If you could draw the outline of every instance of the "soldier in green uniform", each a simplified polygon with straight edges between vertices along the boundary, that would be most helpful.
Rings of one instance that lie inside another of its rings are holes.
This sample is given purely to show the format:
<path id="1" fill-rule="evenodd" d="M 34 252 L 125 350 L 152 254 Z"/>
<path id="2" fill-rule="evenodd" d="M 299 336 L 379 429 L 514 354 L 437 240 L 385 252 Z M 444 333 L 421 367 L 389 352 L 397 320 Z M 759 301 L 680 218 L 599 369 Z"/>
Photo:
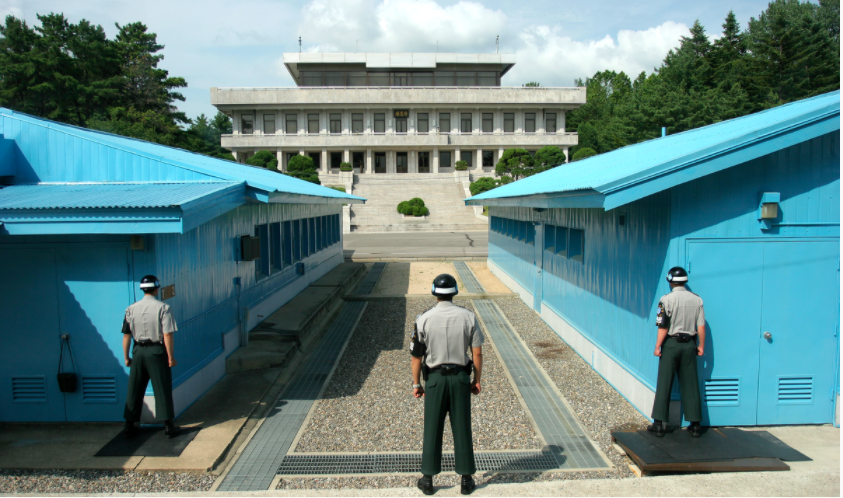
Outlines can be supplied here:
<path id="1" fill-rule="evenodd" d="M 432 476 L 441 472 L 442 446 L 445 418 L 449 414 L 454 439 L 455 459 L 455 472 L 461 476 L 461 494 L 468 495 L 475 489 L 473 475 L 476 471 L 471 430 L 471 394 L 477 395 L 481 392 L 482 353 L 483 335 L 478 327 L 474 313 L 452 303 L 453 296 L 458 293 L 457 282 L 451 275 L 441 274 L 434 279 L 432 293 L 438 301 L 436 306 L 417 317 L 410 347 L 414 398 L 425 397 L 423 450 L 422 459 L 422 476 L 417 485 L 427 496 L 434 493 Z M 426 371 L 424 387 L 419 376 Z M 470 348 L 472 357 L 467 356 Z M 472 369 L 475 376 L 471 380 Z"/>
<path id="2" fill-rule="evenodd" d="M 678 374 L 684 418 L 690 422 L 689 431 L 692 437 L 700 437 L 702 430 L 700 424 L 702 416 L 696 357 L 704 355 L 705 337 L 705 318 L 702 299 L 684 287 L 688 280 L 687 272 L 682 267 L 674 267 L 669 270 L 667 278 L 672 291 L 659 300 L 656 323 L 659 330 L 654 354 L 659 357 L 659 363 L 656 392 L 652 414 L 654 421 L 647 429 L 658 437 L 663 437 L 666 432 L 671 391 L 674 375 Z"/>
<path id="3" fill-rule="evenodd" d="M 145 392 L 150 379 L 154 389 L 156 419 L 164 421 L 166 436 L 173 437 L 179 433 L 179 428 L 173 424 L 174 411 L 171 368 L 175 366 L 173 334 L 178 330 L 168 306 L 157 299 L 160 283 L 154 275 L 147 275 L 141 280 L 140 287 L 144 293 L 144 297 L 127 308 L 122 328 L 125 363 L 130 369 L 128 384 L 128 391 L 124 416 L 126 423 L 124 434 L 125 438 L 131 438 L 139 434 L 135 423 L 140 421 Z M 135 340 L 131 359 L 129 353 L 132 340 Z"/>

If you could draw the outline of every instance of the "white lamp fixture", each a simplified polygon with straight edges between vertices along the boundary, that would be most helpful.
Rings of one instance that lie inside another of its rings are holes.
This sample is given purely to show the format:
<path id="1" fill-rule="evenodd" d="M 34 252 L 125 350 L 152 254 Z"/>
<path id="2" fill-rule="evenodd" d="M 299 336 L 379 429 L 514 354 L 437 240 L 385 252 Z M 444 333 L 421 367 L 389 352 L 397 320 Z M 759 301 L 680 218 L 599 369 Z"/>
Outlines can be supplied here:
<path id="1" fill-rule="evenodd" d="M 759 222 L 759 225 L 762 230 L 768 230 L 772 228 L 772 224 L 775 219 L 777 219 L 779 214 L 778 205 L 780 201 L 780 193 L 776 192 L 762 192 L 760 196 L 760 200 L 757 212 L 757 218 Z"/>

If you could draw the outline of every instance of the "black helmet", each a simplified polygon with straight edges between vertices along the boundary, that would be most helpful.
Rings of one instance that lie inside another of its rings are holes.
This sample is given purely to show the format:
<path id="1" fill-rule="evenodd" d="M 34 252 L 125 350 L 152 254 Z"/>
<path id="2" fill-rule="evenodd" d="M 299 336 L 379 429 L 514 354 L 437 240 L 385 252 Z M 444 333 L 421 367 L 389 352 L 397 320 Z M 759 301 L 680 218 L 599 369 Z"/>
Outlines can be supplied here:
<path id="1" fill-rule="evenodd" d="M 668 282 L 673 283 L 683 284 L 687 283 L 688 279 L 688 275 L 686 271 L 681 267 L 674 267 L 669 270 L 666 278 Z"/>
<path id="2" fill-rule="evenodd" d="M 140 288 L 144 290 L 154 288 L 161 288 L 160 284 L 156 276 L 152 275 L 146 275 L 141 279 L 140 284 Z"/>
<path id="3" fill-rule="evenodd" d="M 432 294 L 437 297 L 442 296 L 452 296 L 458 294 L 458 287 L 456 279 L 452 276 L 448 274 L 441 274 L 434 279 L 432 286 Z"/>

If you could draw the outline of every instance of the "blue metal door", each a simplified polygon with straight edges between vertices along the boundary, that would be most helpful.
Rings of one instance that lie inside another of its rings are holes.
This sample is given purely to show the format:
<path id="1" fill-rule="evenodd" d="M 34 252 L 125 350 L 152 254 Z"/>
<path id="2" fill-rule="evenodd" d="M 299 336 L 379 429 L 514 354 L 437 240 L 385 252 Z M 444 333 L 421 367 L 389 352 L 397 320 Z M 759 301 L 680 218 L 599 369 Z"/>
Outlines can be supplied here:
<path id="1" fill-rule="evenodd" d="M 839 240 L 834 241 L 770 242 L 764 244 L 764 277 L 761 327 L 759 331 L 760 359 L 758 405 L 758 425 L 784 424 L 829 423 L 833 421 L 833 395 L 837 349 L 837 327 L 839 323 Z"/>
<path id="2" fill-rule="evenodd" d="M 60 345 L 60 332 L 56 288 L 56 267 L 54 250 L 47 248 L 5 249 L 0 249 L 0 269 L 5 295 L 0 300 L 0 339 L 3 345 L 0 349 L 0 421 L 25 421 L 52 422 L 65 420 L 64 396 L 59 390 L 56 378 L 58 368 Z"/>
<path id="3" fill-rule="evenodd" d="M 544 225 L 540 223 L 537 223 L 528 225 L 528 230 L 534 230 L 535 235 L 533 247 L 534 251 L 534 265 L 536 272 L 534 276 L 533 294 L 534 296 L 534 311 L 541 313 L 541 305 L 543 297 L 543 269 Z"/>
<path id="4" fill-rule="evenodd" d="M 79 385 L 77 392 L 65 394 L 67 421 L 122 421 L 128 378 L 123 358 L 121 325 L 126 307 L 132 303 L 132 279 L 130 275 L 128 247 L 122 246 L 85 246 L 76 248 L 66 247 L 56 251 L 58 299 L 61 331 L 70 335 L 74 349 Z"/>
<path id="5" fill-rule="evenodd" d="M 750 242 L 696 241 L 690 243 L 688 249 L 690 273 L 688 287 L 703 299 L 706 318 L 706 350 L 704 356 L 698 358 L 701 394 L 703 398 L 703 425 L 752 425 L 756 424 L 758 371 L 759 366 L 758 335 L 761 318 L 761 290 L 763 278 L 763 244 Z"/>

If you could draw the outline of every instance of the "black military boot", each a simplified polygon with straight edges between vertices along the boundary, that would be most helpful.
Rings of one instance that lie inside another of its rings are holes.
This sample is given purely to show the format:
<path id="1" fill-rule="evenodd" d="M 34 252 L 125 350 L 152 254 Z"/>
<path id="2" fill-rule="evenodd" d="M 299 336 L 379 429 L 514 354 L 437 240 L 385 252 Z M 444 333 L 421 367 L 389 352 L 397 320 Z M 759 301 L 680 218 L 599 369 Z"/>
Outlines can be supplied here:
<path id="1" fill-rule="evenodd" d="M 689 432 L 692 437 L 697 438 L 701 436 L 702 432 L 702 428 L 700 424 L 700 422 L 691 422 L 691 423 L 688 429 Z"/>
<path id="2" fill-rule="evenodd" d="M 123 433 L 125 439 L 130 439 L 136 437 L 140 430 L 136 427 L 134 422 L 130 421 L 126 421 L 125 426 Z"/>
<path id="3" fill-rule="evenodd" d="M 666 424 L 663 422 L 658 420 L 654 420 L 653 424 L 652 424 L 647 427 L 647 431 L 652 432 L 654 436 L 659 437 L 664 437 L 666 430 Z"/>
<path id="4" fill-rule="evenodd" d="M 472 476 L 468 475 L 464 475 L 461 479 L 461 494 L 468 495 L 472 493 L 475 489 L 475 484 Z"/>
<path id="5" fill-rule="evenodd" d="M 417 487 L 426 495 L 433 495 L 435 491 L 432 480 L 432 476 L 424 475 L 417 481 Z"/>
<path id="6" fill-rule="evenodd" d="M 174 424 L 172 420 L 166 420 L 165 423 L 165 433 L 168 438 L 172 438 L 178 435 L 182 431 L 179 427 Z"/>

